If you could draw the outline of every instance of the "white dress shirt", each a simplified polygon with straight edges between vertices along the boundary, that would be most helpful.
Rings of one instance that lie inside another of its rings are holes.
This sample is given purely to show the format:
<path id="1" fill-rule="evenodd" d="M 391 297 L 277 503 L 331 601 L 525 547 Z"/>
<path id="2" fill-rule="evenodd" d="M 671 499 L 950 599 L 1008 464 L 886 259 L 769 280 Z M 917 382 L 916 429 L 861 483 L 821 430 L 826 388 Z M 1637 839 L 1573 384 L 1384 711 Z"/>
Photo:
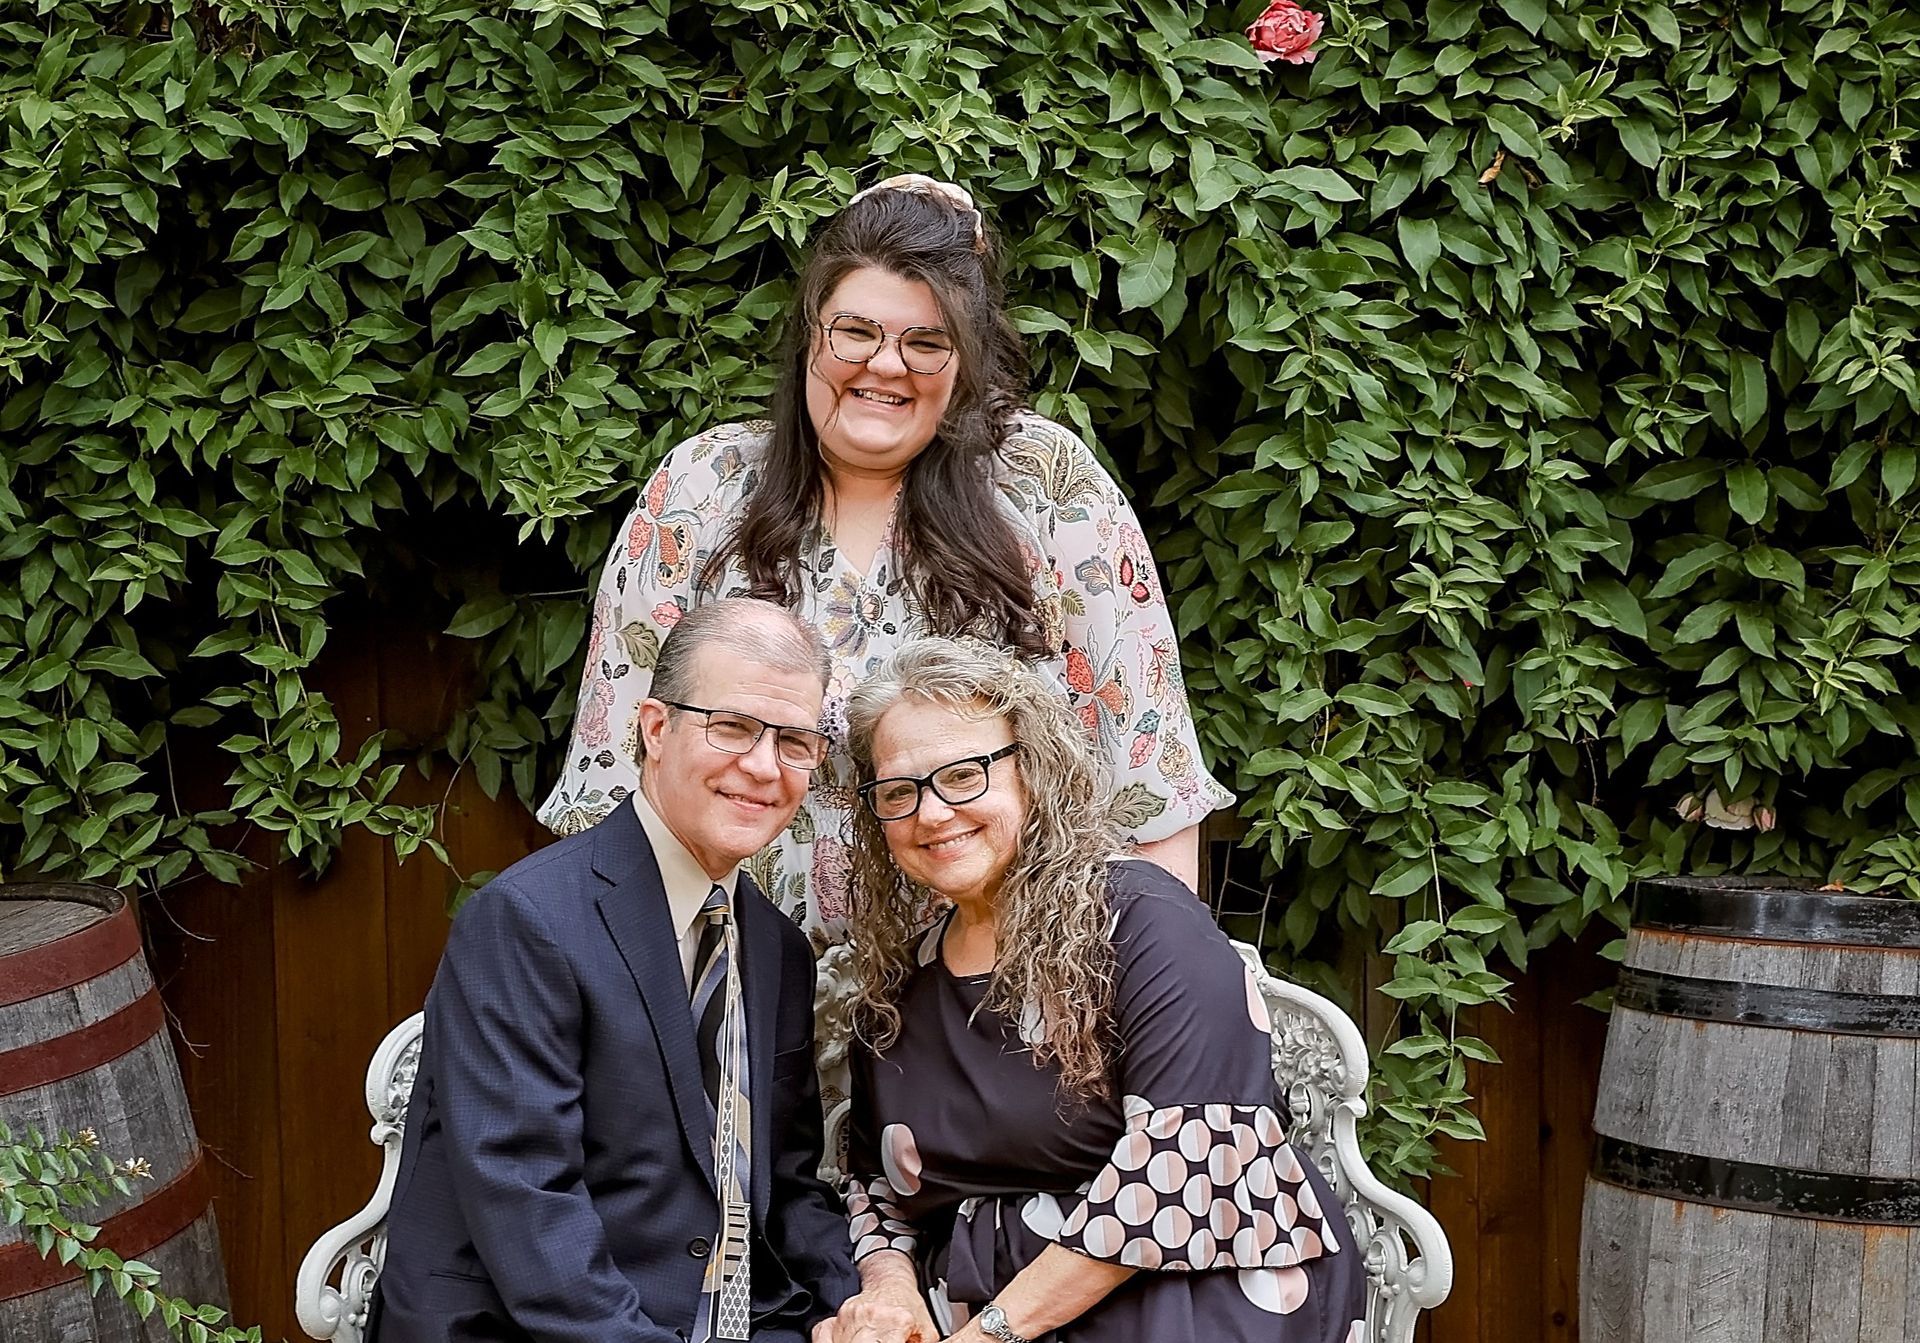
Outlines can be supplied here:
<path id="1" fill-rule="evenodd" d="M 650 804 L 641 789 L 630 794 L 635 811 L 651 845 L 664 886 L 685 977 L 690 994 L 700 933 L 696 925 L 700 911 L 714 885 L 722 886 L 732 901 L 736 894 L 739 869 L 737 865 L 718 880 L 711 878 Z"/>

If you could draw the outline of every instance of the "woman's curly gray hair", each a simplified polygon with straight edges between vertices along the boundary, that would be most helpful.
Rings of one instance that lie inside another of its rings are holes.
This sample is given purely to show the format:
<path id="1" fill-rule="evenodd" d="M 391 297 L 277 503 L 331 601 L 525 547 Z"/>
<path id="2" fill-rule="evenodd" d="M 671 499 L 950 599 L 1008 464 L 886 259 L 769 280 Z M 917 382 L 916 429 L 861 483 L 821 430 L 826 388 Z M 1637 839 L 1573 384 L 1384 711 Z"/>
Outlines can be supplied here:
<path id="1" fill-rule="evenodd" d="M 1056 684 L 1002 649 L 972 639 L 926 638 L 906 644 L 885 660 L 849 698 L 850 745 L 863 782 L 872 780 L 874 737 L 888 710 L 905 701 L 946 705 L 967 716 L 1006 718 L 1012 730 L 1028 805 L 1014 858 L 997 898 L 996 960 L 984 1004 L 1017 1022 L 1038 1023 L 1030 1033 L 1036 1065 L 1056 1062 L 1066 1095 L 1085 1098 L 1106 1095 L 1111 1048 L 1114 961 L 1106 863 L 1121 842 L 1109 817 L 1107 782 L 1080 722 Z M 855 876 L 851 924 L 858 992 L 852 1009 L 856 1033 L 875 1050 L 891 1046 L 901 1028 L 897 999 L 914 966 L 915 941 L 942 902 L 935 893 L 908 880 L 890 860 L 883 827 L 863 805 L 854 807 Z"/>

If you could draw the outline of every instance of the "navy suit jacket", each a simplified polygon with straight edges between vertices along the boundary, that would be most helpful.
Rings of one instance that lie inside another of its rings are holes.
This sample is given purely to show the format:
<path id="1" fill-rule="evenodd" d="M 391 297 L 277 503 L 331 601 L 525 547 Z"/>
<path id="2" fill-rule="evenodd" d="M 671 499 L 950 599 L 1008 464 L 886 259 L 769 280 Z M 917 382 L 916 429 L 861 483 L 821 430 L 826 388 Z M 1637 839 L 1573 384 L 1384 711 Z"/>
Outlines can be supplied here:
<path id="1" fill-rule="evenodd" d="M 494 879 L 459 912 L 427 1002 L 424 1038 L 388 1224 L 389 1243 L 371 1320 L 370 1343 L 673 1343 L 689 1337 L 719 1225 L 711 1131 L 681 955 L 652 849 L 633 809 L 623 804 L 596 827 L 547 847 Z M 735 903 L 749 1034 L 754 1338 L 797 1341 L 857 1290 L 843 1209 L 817 1175 L 823 1125 L 813 1059 L 813 958 L 806 937 L 741 874 Z"/>

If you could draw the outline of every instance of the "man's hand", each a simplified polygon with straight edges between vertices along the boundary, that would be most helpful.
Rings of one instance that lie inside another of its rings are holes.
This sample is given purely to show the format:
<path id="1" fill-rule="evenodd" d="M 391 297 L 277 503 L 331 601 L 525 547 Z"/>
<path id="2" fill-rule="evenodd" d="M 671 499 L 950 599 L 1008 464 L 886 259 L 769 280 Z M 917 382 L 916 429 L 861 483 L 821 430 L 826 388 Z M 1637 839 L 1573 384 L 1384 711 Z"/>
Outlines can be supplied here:
<path id="1" fill-rule="evenodd" d="M 910 1285 L 890 1282 L 872 1286 L 845 1302 L 837 1316 L 815 1325 L 811 1343 L 937 1343 L 941 1336 L 923 1301 Z"/>

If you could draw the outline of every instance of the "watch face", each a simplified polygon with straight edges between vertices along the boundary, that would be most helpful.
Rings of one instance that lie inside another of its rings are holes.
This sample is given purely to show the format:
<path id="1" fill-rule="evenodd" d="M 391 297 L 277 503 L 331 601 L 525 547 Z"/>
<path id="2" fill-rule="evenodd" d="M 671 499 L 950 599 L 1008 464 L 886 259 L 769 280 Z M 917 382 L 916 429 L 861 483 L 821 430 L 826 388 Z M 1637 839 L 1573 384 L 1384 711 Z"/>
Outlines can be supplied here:
<path id="1" fill-rule="evenodd" d="M 997 1305 L 989 1305 L 981 1311 L 980 1322 L 982 1329 L 998 1337 L 1003 1337 L 1009 1330 L 1004 1313 Z"/>

